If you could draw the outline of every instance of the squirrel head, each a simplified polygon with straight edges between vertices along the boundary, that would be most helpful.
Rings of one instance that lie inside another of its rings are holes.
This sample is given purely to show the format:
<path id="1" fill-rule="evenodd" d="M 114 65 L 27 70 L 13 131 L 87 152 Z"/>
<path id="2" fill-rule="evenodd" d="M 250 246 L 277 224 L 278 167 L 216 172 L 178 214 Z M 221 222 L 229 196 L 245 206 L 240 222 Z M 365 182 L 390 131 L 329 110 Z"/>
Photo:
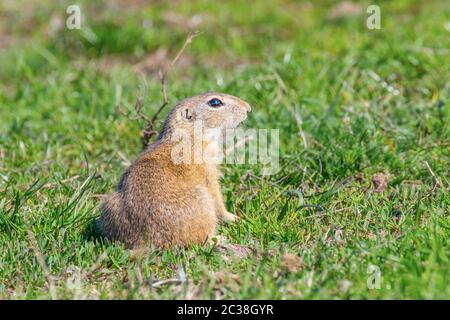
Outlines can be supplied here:
<path id="1" fill-rule="evenodd" d="M 247 117 L 247 113 L 251 111 L 250 105 L 246 102 L 234 96 L 222 93 L 211 92 L 202 94 L 188 98 L 180 102 L 172 109 L 167 117 L 162 131 L 160 137 L 177 129 L 181 129 L 189 131 L 194 128 L 194 124 L 200 123 L 206 129 L 219 129 L 224 132 L 227 129 L 233 129 L 239 126 Z"/>

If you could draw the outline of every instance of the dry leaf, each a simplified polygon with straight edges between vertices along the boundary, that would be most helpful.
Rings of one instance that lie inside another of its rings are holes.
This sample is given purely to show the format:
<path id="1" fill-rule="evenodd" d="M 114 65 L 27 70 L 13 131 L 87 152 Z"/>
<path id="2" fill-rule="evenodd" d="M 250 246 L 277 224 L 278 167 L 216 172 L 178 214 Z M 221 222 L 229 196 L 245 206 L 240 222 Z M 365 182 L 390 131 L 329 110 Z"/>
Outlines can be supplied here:
<path id="1" fill-rule="evenodd" d="M 372 178 L 372 182 L 374 186 L 374 192 L 376 193 L 380 193 L 384 191 L 387 187 L 388 183 L 387 178 L 388 178 L 386 174 L 384 173 L 375 173 Z"/>
<path id="2" fill-rule="evenodd" d="M 283 256 L 281 266 L 286 269 L 290 272 L 296 272 L 300 271 L 303 265 L 303 264 L 301 260 L 297 255 L 289 253 L 287 253 Z"/>
<path id="3" fill-rule="evenodd" d="M 232 253 L 233 256 L 240 259 L 246 258 L 250 253 L 250 249 L 248 247 L 237 244 L 227 243 L 221 243 L 221 244 L 217 246 L 217 247 L 222 254 Z"/>
<path id="4" fill-rule="evenodd" d="M 353 283 L 349 280 L 345 279 L 339 282 L 339 290 L 344 293 L 348 291 L 351 287 Z"/>
<path id="5" fill-rule="evenodd" d="M 233 281 L 239 284 L 241 283 L 241 279 L 239 275 L 229 272 L 228 273 L 223 271 L 218 271 L 213 273 L 213 275 L 216 280 L 216 283 L 219 284 L 223 284 L 228 283 L 231 281 Z"/>

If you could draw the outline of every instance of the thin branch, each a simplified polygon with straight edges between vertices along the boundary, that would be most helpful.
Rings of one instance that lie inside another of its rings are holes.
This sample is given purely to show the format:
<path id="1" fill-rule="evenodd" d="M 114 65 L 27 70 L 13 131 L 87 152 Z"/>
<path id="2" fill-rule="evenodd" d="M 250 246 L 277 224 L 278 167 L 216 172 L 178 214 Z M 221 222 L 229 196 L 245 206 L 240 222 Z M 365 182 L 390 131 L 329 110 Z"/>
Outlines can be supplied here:
<path id="1" fill-rule="evenodd" d="M 117 104 L 115 109 L 117 113 L 124 115 L 127 118 L 133 121 L 140 120 L 150 121 L 150 118 L 145 115 L 145 114 L 141 112 L 143 104 L 143 97 L 139 96 L 136 101 L 134 108 L 135 112 L 136 110 L 136 115 L 131 115 L 131 113 L 129 112 L 124 111 L 121 107 L 119 103 Z"/>
<path id="2" fill-rule="evenodd" d="M 442 183 L 439 178 L 433 171 L 427 161 L 425 161 L 425 164 L 428 170 L 434 179 L 435 184 L 434 185 L 433 189 L 435 189 L 441 187 L 442 187 Z"/>
<path id="3" fill-rule="evenodd" d="M 173 67 L 179 59 L 187 47 L 192 41 L 199 33 L 198 31 L 194 31 L 188 35 L 183 45 L 175 57 L 171 62 L 168 67 L 164 72 L 160 70 L 159 73 L 159 78 L 160 78 L 163 101 L 159 108 L 148 122 L 143 131 L 142 136 L 142 140 L 143 148 L 146 148 L 152 136 L 158 133 L 154 129 L 155 123 L 159 115 L 169 102 L 167 91 L 167 79 L 169 74 Z"/>
<path id="4" fill-rule="evenodd" d="M 173 278 L 171 279 L 170 279 L 158 281 L 152 284 L 152 287 L 157 288 L 167 284 L 179 284 L 184 282 L 180 279 Z"/>
<path id="5" fill-rule="evenodd" d="M 169 73 L 173 67 L 179 59 L 187 47 L 198 34 L 199 36 L 199 31 L 194 31 L 188 35 L 182 47 L 179 51 L 175 57 L 171 62 L 168 68 L 163 72 L 160 71 L 159 73 L 162 86 L 163 100 L 163 105 L 168 103 L 167 90 L 167 77 Z M 153 119 L 156 119 L 158 112 L 157 112 Z"/>
<path id="6" fill-rule="evenodd" d="M 146 116 L 142 111 L 144 96 L 139 96 L 136 101 L 134 108 L 135 114 L 133 115 L 129 112 L 127 112 L 120 107 L 120 97 L 121 91 L 117 92 L 118 97 L 116 97 L 116 112 L 123 115 L 131 121 L 136 121 L 143 120 L 147 122 L 141 134 L 141 141 L 144 150 L 147 147 L 151 138 L 158 133 L 154 128 L 158 118 L 163 109 L 168 105 L 169 101 L 167 91 L 167 80 L 170 72 L 188 46 L 199 33 L 201 32 L 196 31 L 189 33 L 183 45 L 174 58 L 163 72 L 161 69 L 159 72 L 159 78 L 161 85 L 162 96 L 163 100 L 160 106 L 151 118 Z"/>

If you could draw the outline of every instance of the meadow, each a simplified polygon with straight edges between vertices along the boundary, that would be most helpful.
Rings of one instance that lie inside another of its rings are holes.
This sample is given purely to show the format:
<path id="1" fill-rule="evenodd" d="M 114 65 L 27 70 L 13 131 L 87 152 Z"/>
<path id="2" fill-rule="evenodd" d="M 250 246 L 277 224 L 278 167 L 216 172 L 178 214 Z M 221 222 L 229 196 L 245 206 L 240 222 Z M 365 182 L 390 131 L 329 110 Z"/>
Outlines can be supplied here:
<path id="1" fill-rule="evenodd" d="M 446 1 L 376 1 L 381 10 L 381 29 L 370 29 L 366 26 L 368 2 L 328 1 L 162 1 L 77 1 L 83 15 L 80 31 L 66 28 L 68 1 L 5 1 L 0 2 L 0 299 L 450 299 L 450 199 L 449 195 L 450 133 L 450 3 Z M 185 97 L 208 91 L 225 92 L 242 98 L 252 105 L 246 128 L 280 129 L 280 171 L 264 177 L 257 165 L 223 165 L 222 186 L 228 210 L 240 216 L 239 222 L 220 226 L 217 232 L 224 237 L 222 243 L 163 251 L 134 252 L 102 238 L 95 225 L 103 195 L 113 192 L 123 171 L 142 150 L 141 133 L 146 123 L 136 110 L 136 101 L 142 100 L 142 113 L 151 118 L 163 100 L 158 70 L 168 67 L 190 32 L 200 31 L 169 73 L 167 87 L 169 106 L 162 111 L 161 121 L 172 105 Z"/>

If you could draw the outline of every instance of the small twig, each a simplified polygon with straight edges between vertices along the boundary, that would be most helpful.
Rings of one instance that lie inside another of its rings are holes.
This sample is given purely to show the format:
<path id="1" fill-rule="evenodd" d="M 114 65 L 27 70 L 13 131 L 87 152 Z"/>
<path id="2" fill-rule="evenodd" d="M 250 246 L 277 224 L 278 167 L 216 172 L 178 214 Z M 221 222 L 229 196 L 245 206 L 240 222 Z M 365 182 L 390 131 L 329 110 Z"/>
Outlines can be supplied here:
<path id="1" fill-rule="evenodd" d="M 108 197 L 108 194 L 94 194 L 90 196 L 94 198 L 100 198 L 98 199 L 102 200 Z"/>
<path id="2" fill-rule="evenodd" d="M 125 111 L 121 108 L 120 104 L 117 104 L 115 109 L 117 113 L 121 114 L 127 118 L 133 121 L 140 120 L 150 121 L 150 118 L 145 115 L 145 114 L 141 112 L 143 104 L 143 97 L 139 96 L 136 101 L 134 108 L 136 112 L 136 115 L 131 115 L 131 113 Z"/>
<path id="3" fill-rule="evenodd" d="M 175 278 L 171 278 L 173 279 L 170 279 L 158 281 L 152 284 L 152 287 L 156 288 L 168 284 L 176 284 L 183 283 L 183 280 Z"/>
<path id="4" fill-rule="evenodd" d="M 198 31 L 194 31 L 188 35 L 183 45 L 175 57 L 171 62 L 168 67 L 164 72 L 160 70 L 159 73 L 159 78 L 160 78 L 163 101 L 159 108 L 148 122 L 143 131 L 141 140 L 144 150 L 147 146 L 152 136 L 158 133 L 154 129 L 154 125 L 158 117 L 161 112 L 167 105 L 169 101 L 167 94 L 167 80 L 169 73 L 173 67 L 179 59 L 187 47 L 192 41 L 199 33 Z"/>
<path id="5" fill-rule="evenodd" d="M 119 157 L 120 157 L 123 162 L 124 166 L 129 167 L 127 166 L 131 165 L 131 162 L 122 152 L 118 151 L 117 153 Z"/>
<path id="6" fill-rule="evenodd" d="M 29 242 L 36 257 L 38 263 L 43 271 L 45 277 L 46 277 L 49 288 L 50 293 L 52 300 L 57 300 L 57 295 L 56 290 L 53 279 L 45 262 L 44 256 L 43 255 L 39 247 L 33 232 L 32 232 L 31 228 L 27 225 L 26 229 L 29 240 Z"/>
<path id="7" fill-rule="evenodd" d="M 305 208 L 313 208 L 317 210 L 315 211 L 323 212 L 325 211 L 323 207 L 321 205 L 309 204 L 303 204 L 305 205 L 300 205 L 298 208 L 299 210 Z"/>
<path id="8" fill-rule="evenodd" d="M 435 184 L 433 188 L 434 189 L 440 187 L 442 187 L 442 183 L 439 178 L 433 171 L 427 161 L 425 161 L 425 164 L 430 173 L 433 177 L 435 182 Z"/>
<path id="9" fill-rule="evenodd" d="M 177 54 L 168 67 L 165 71 L 165 72 L 160 71 L 159 73 L 162 86 L 163 100 L 163 106 L 168 103 L 167 90 L 167 77 L 170 71 L 175 64 L 179 59 L 184 51 L 190 43 L 192 43 L 193 38 L 197 36 L 200 33 L 197 31 L 193 31 L 195 32 L 190 33 L 186 39 L 182 47 Z M 156 118 L 155 115 L 154 118 Z"/>
<path id="10" fill-rule="evenodd" d="M 119 86 L 116 92 L 116 112 L 123 115 L 131 121 L 136 121 L 143 120 L 147 122 L 141 134 L 141 141 L 144 150 L 147 147 L 151 138 L 158 133 L 154 128 L 158 118 L 163 109 L 168 105 L 169 101 L 167 93 L 167 81 L 169 73 L 180 58 L 187 47 L 198 34 L 200 33 L 196 31 L 189 33 L 183 45 L 169 65 L 164 71 L 160 70 L 159 73 L 159 77 L 161 85 L 162 96 L 163 100 L 162 103 L 152 117 L 147 117 L 142 111 L 144 97 L 140 95 L 137 99 L 134 107 L 135 115 L 131 115 L 131 113 L 123 110 L 120 105 L 121 90 Z"/>

